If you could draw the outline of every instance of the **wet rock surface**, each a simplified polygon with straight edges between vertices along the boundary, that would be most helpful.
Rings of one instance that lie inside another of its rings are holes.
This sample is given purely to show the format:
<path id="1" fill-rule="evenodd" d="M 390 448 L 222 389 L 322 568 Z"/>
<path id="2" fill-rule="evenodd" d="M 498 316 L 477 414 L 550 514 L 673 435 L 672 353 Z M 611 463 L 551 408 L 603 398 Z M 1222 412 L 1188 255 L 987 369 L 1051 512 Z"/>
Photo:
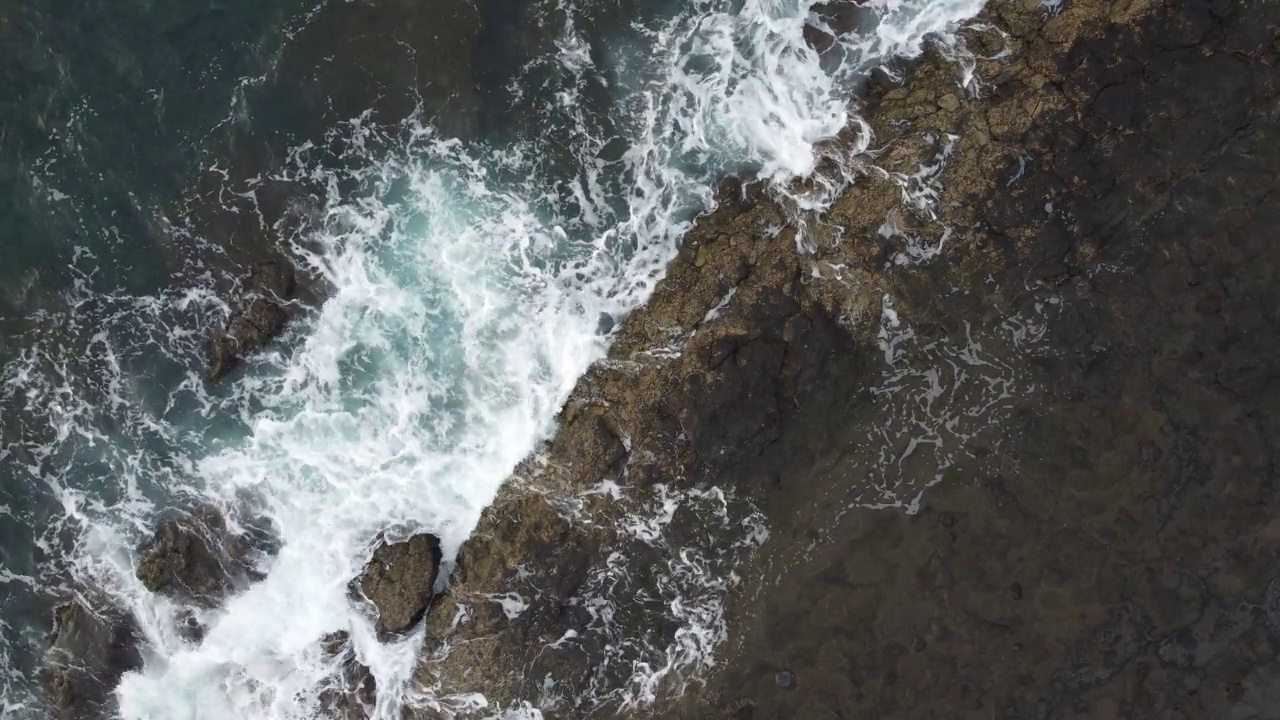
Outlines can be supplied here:
<path id="1" fill-rule="evenodd" d="M 1271 608 L 1280 592 L 1274 451 L 1280 370 L 1274 351 L 1280 257 L 1274 253 L 1280 104 L 1280 7 L 1264 4 L 1067 1 L 1054 13 L 1035 3 L 994 0 L 965 40 L 978 53 L 973 94 L 958 87 L 959 67 L 936 53 L 926 54 L 901 86 L 873 87 L 865 113 L 882 148 L 821 221 L 797 227 L 774 201 L 728 202 L 698 223 L 649 304 L 624 322 L 607 359 L 590 370 L 565 407 L 558 435 L 508 483 L 462 550 L 453 586 L 432 615 L 419 680 L 509 705 L 523 699 L 552 713 L 705 718 L 924 717 L 1270 717 L 1280 665 L 1280 624 Z M 674 639 L 694 621 L 647 604 L 675 579 L 680 554 L 732 544 L 734 527 L 671 505 L 656 541 L 642 526 L 643 498 L 691 497 L 711 486 L 730 495 L 720 507 L 731 518 L 758 508 L 771 532 L 726 592 L 720 668 L 705 685 L 690 685 Z M 656 647 L 651 687 L 610 661 L 618 645 Z"/>
<path id="2" fill-rule="evenodd" d="M 119 678 L 126 672 L 139 668 L 142 664 L 137 629 L 128 614 L 103 602 L 94 603 L 92 608 L 84 599 L 75 599 L 56 608 L 52 640 L 46 658 L 47 666 L 42 673 L 42 680 L 48 692 L 56 717 L 76 720 L 109 716 L 111 692 Z"/>
<path id="3" fill-rule="evenodd" d="M 290 316 L 288 300 L 293 296 L 296 286 L 294 269 L 287 261 L 278 260 L 255 263 L 244 280 L 234 303 L 237 307 L 222 330 L 214 334 L 207 343 L 207 377 L 212 381 L 219 380 L 229 373 L 246 357 L 260 350 L 283 332 Z"/>
<path id="4" fill-rule="evenodd" d="M 320 702 L 322 717 L 332 720 L 364 720 L 371 717 L 376 701 L 376 681 L 369 669 L 358 661 L 351 646 L 348 633 L 340 631 L 325 636 L 321 641 L 326 656 L 340 665 L 339 671 L 332 678 L 332 684 L 321 693 Z"/>
<path id="5" fill-rule="evenodd" d="M 175 513 L 161 521 L 152 537 L 139 546 L 136 575 L 149 590 L 204 607 L 213 607 L 228 595 L 262 578 L 261 565 L 276 550 L 274 540 L 265 524 L 232 529 L 220 509 L 205 506 L 188 512 Z M 183 630 L 195 639 L 201 634 L 199 627 L 189 625 Z"/>
<path id="6" fill-rule="evenodd" d="M 423 533 L 400 542 L 383 542 L 378 545 L 360 576 L 352 584 L 353 593 L 371 604 L 376 614 L 375 629 L 380 640 L 389 640 L 412 629 L 427 613 L 434 594 L 433 589 L 440 569 L 441 555 L 439 539 L 432 535 Z"/>

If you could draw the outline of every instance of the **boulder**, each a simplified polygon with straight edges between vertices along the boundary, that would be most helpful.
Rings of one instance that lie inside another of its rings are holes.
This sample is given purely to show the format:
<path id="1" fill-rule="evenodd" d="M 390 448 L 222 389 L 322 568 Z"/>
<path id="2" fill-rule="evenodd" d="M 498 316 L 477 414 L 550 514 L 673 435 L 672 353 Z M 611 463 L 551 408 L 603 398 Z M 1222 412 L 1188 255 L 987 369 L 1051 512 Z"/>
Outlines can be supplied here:
<path id="1" fill-rule="evenodd" d="M 114 687 L 124 673 L 141 667 L 137 626 L 128 614 L 105 603 L 100 608 L 92 608 L 83 600 L 78 599 L 58 606 L 55 613 L 51 644 L 47 652 L 47 664 L 42 673 L 42 679 L 49 693 L 51 704 L 56 717 L 76 720 L 113 716 L 107 707 Z"/>
<path id="2" fill-rule="evenodd" d="M 223 330 L 210 337 L 206 347 L 208 365 L 207 376 L 210 381 L 217 381 L 233 370 L 244 358 L 260 349 L 282 333 L 289 318 L 287 300 L 293 296 L 296 286 L 293 267 L 284 261 L 266 261 L 255 264 L 244 282 L 236 303 L 237 309 L 228 320 Z"/>
<path id="3" fill-rule="evenodd" d="M 369 669 L 357 660 L 351 646 L 348 633 L 340 631 L 325 636 L 320 640 L 327 659 L 339 661 L 338 671 L 321 693 L 320 702 L 322 717 L 332 720 L 368 720 L 376 703 L 376 681 Z"/>
<path id="4" fill-rule="evenodd" d="M 417 534 L 401 542 L 390 543 L 382 542 L 374 551 L 361 574 L 353 583 L 352 592 L 370 602 L 376 613 L 375 628 L 379 639 L 386 642 L 396 635 L 407 632 L 425 616 L 433 597 L 433 588 L 437 578 L 441 561 L 440 539 L 430 534 Z"/>
<path id="5" fill-rule="evenodd" d="M 205 506 L 188 513 L 178 513 L 163 520 L 152 537 L 139 546 L 136 575 L 149 590 L 204 607 L 213 607 L 225 597 L 262 577 L 259 565 L 264 558 L 275 551 L 274 541 L 266 527 L 260 524 L 241 533 L 230 529 L 222 512 L 210 506 Z"/>

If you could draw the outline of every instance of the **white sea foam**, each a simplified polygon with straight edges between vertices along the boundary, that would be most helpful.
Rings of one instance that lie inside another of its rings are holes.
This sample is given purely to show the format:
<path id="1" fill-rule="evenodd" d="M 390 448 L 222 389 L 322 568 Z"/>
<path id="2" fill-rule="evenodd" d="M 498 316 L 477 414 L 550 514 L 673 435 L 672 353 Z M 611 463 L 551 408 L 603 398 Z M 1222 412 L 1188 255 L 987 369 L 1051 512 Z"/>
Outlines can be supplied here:
<path id="1" fill-rule="evenodd" d="M 255 359 L 227 395 L 209 396 L 195 371 L 175 380 L 160 400 L 135 367 L 148 352 L 189 363 L 204 328 L 183 329 L 191 307 L 217 308 L 215 297 L 187 288 L 156 298 L 92 296 L 96 309 L 78 321 L 104 324 L 90 342 L 99 401 L 92 403 L 67 378 L 90 371 L 40 346 L 5 371 L 5 393 L 41 410 L 54 440 L 32 451 L 31 473 L 58 494 L 74 526 L 88 529 L 77 538 L 77 567 L 134 609 L 149 642 L 145 669 L 127 676 L 118 691 L 123 717 L 142 720 L 311 718 L 330 667 L 317 642 L 329 631 L 350 631 L 357 657 L 378 679 L 377 718 L 392 718 L 414 693 L 409 682 L 421 637 L 379 644 L 365 615 L 349 601 L 346 588 L 380 533 L 435 532 L 451 557 L 518 461 L 553 430 L 553 415 L 590 362 L 603 356 L 608 340 L 596 332 L 601 315 L 619 318 L 646 300 L 696 213 L 709 208 L 717 179 L 728 172 L 757 172 L 804 209 L 822 208 L 835 187 L 799 192 L 789 182 L 813 174 L 824 154 L 815 147 L 855 121 L 848 98 L 860 76 L 887 58 L 917 54 L 926 34 L 949 31 L 980 8 L 981 0 L 873 0 L 877 21 L 861 35 L 840 37 L 838 66 L 825 65 L 803 39 L 804 23 L 826 24 L 806 0 L 699 0 L 672 17 L 638 23 L 633 37 L 612 47 L 615 105 L 602 115 L 583 99 L 583 88 L 603 81 L 575 24 L 579 8 L 562 6 L 566 24 L 555 53 L 559 88 L 546 102 L 547 129 L 569 154 L 548 160 L 542 133 L 502 147 L 460 143 L 415 120 L 385 129 L 358 118 L 332 132 L 348 141 L 341 171 L 315 146 L 295 148 L 280 179 L 305 180 L 330 189 L 314 226 L 297 242 L 296 256 L 324 277 L 333 290 L 319 310 L 295 324 L 280 347 Z M 209 630 L 197 646 L 173 631 L 177 605 L 145 591 L 133 577 L 132 550 L 140 531 L 153 523 L 156 498 L 186 493 L 230 507 L 247 497 L 272 520 L 283 544 L 265 579 L 200 617 Z M 710 574 L 705 556 L 684 551 L 670 558 L 671 609 L 684 628 L 662 659 L 613 691 L 628 705 L 652 701 L 657 684 L 676 670 L 709 665 L 725 631 L 719 605 L 728 577 Z M 111 491 L 106 498 L 70 477 L 91 463 Z M 634 528 L 637 538 L 659 538 L 667 505 Z M 627 148 L 620 160 L 601 160 L 601 150 L 618 134 Z M 245 421 L 239 433 L 217 429 L 225 416 Z M 523 598 L 500 597 L 509 615 L 522 611 Z M 458 710 L 480 712 L 484 698 L 468 697 Z M 541 717 L 531 705 L 500 717 Z M 52 467 L 73 445 L 78 463 Z M 898 345 L 887 333 L 886 361 Z M 358 198 L 335 191 L 354 183 Z"/>

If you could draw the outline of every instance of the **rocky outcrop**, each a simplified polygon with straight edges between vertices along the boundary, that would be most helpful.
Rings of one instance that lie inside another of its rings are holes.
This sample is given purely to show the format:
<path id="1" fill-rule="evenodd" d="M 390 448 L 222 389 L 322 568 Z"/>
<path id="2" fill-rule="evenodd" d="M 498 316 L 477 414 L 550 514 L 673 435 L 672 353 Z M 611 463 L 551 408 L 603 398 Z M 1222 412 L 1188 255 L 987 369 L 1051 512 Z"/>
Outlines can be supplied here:
<path id="1" fill-rule="evenodd" d="M 296 286 L 294 269 L 286 261 L 265 261 L 256 263 L 243 281 L 233 304 L 237 307 L 222 330 L 209 339 L 206 348 L 208 365 L 207 376 L 210 381 L 218 381 L 233 370 L 244 358 L 261 349 L 283 332 L 290 316 L 288 301 L 293 295 Z"/>
<path id="2" fill-rule="evenodd" d="M 862 174 L 823 217 L 800 222 L 774 201 L 730 202 L 698 222 L 648 305 L 624 321 L 606 360 L 591 369 L 566 404 L 557 436 L 509 481 L 460 553 L 460 572 L 428 621 L 430 646 L 419 679 L 506 705 L 525 700 L 559 715 L 715 718 L 904 717 L 1266 717 L 1280 668 L 1275 518 L 1278 357 L 1268 348 L 1280 322 L 1280 257 L 1273 252 L 1280 141 L 1273 118 L 1280 101 L 1280 7 L 1259 3 L 1064 0 L 1062 4 L 994 0 L 965 39 L 977 56 L 969 89 L 956 82 L 968 72 L 936 52 L 921 58 L 901 86 L 873 86 L 864 113 L 876 133 L 877 154 L 860 158 Z M 701 559 L 733 539 L 711 513 L 692 519 L 673 501 L 714 487 L 759 507 L 771 532 L 727 596 L 720 670 L 703 686 L 687 684 L 676 636 L 690 619 L 654 608 L 683 552 Z M 647 676 L 611 664 L 618 649 L 651 647 Z M 639 523 L 637 498 L 662 500 L 660 541 Z"/>
<path id="3" fill-rule="evenodd" d="M 340 631 L 326 636 L 320 641 L 328 660 L 338 663 L 339 668 L 332 678 L 331 685 L 321 692 L 320 701 L 322 716 L 328 720 L 368 720 L 376 703 L 376 681 L 369 669 L 358 661 L 351 646 L 348 633 Z"/>
<path id="4" fill-rule="evenodd" d="M 161 521 L 153 536 L 139 546 L 136 575 L 149 590 L 204 607 L 213 607 L 229 594 L 263 577 L 261 568 L 267 556 L 275 551 L 274 540 L 265 524 L 231 529 L 222 511 L 205 505 L 193 511 L 176 513 Z M 197 634 L 198 630 L 187 628 Z"/>
<path id="5" fill-rule="evenodd" d="M 400 542 L 381 542 L 374 551 L 361 574 L 352 584 L 353 593 L 370 603 L 376 616 L 375 629 L 380 640 L 386 641 L 410 630 L 424 617 L 430 607 L 441 562 L 441 552 L 438 537 L 423 533 Z"/>
<path id="6" fill-rule="evenodd" d="M 970 46 L 994 60 L 978 62 L 979 97 L 956 91 L 954 67 L 926 59 L 903 88 L 881 89 L 870 118 L 887 148 L 875 162 L 892 175 L 854 188 L 831 213 L 832 224 L 856 228 L 840 246 L 818 248 L 815 263 L 861 267 L 878 279 L 909 339 L 883 322 L 864 338 L 887 344 L 894 361 L 862 379 L 874 395 L 834 382 L 832 395 L 849 409 L 766 453 L 762 466 L 790 466 L 789 498 L 763 499 L 774 535 L 747 573 L 722 673 L 669 717 L 803 718 L 835 714 L 873 717 L 1266 717 L 1277 672 L 1280 638 L 1262 610 L 1275 584 L 1275 447 L 1270 394 L 1280 367 L 1256 337 L 1273 336 L 1275 292 L 1276 125 L 1262 121 L 1280 102 L 1276 7 L 1257 4 L 1075 1 L 1048 15 L 1023 3 L 993 2 L 983 18 L 996 30 L 969 34 Z M 851 222 L 873 203 L 878 182 L 937 197 L 920 211 L 890 210 L 895 231 Z M 912 515 L 873 507 L 898 499 L 868 492 L 867 476 L 883 489 L 939 478 Z M 936 185 L 920 169 L 920 155 L 942 162 Z M 912 253 L 944 243 L 945 252 L 930 264 Z M 774 682 L 782 670 L 794 674 L 794 691 Z"/>
<path id="7" fill-rule="evenodd" d="M 608 360 L 592 368 L 578 385 L 561 414 L 559 432 L 538 457 L 522 465 L 501 492 L 459 554 L 459 571 L 428 621 L 429 650 L 420 667 L 420 680 L 459 692 L 477 691 L 501 705 L 527 699 L 554 713 L 607 712 L 639 668 L 661 668 L 692 634 L 678 614 L 701 587 L 696 579 L 713 561 L 728 576 L 733 564 L 716 556 L 741 552 L 748 492 L 766 501 L 778 495 L 780 468 L 759 465 L 767 448 L 832 419 L 840 390 L 864 375 L 878 351 L 858 341 L 812 293 L 804 258 L 796 253 L 794 231 L 773 235 L 769 230 L 787 222 L 783 209 L 730 181 L 722 188 L 719 209 L 700 220 L 647 305 L 628 318 L 615 338 Z M 737 498 L 695 509 L 710 489 L 723 483 Z M 896 202 L 896 190 L 885 189 L 881 209 Z M 612 482 L 617 498 L 600 486 Z M 583 704 L 563 705 L 567 697 Z"/>
<path id="8" fill-rule="evenodd" d="M 128 614 L 103 602 L 91 608 L 84 599 L 75 599 L 56 608 L 51 642 L 42 679 L 50 695 L 50 704 L 58 718 L 69 720 L 88 720 L 112 715 L 109 702 L 113 688 L 124 673 L 141 667 L 142 659 L 139 650 L 137 629 Z"/>

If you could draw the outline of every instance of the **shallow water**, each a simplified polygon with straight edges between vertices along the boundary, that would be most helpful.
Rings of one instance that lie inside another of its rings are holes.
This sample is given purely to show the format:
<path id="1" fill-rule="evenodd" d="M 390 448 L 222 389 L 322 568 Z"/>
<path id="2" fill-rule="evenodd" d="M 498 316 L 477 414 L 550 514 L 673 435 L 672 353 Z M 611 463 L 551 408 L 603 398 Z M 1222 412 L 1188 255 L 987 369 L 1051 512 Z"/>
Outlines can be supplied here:
<path id="1" fill-rule="evenodd" d="M 708 208 L 722 176 L 759 174 L 784 193 L 789 180 L 815 172 L 815 146 L 852 122 L 851 95 L 868 70 L 887 59 L 918 52 L 922 37 L 976 13 L 978 0 L 910 0 L 873 3 L 878 20 L 820 57 L 804 40 L 804 24 L 826 22 L 800 0 L 704 1 L 677 5 L 540 2 L 226 5 L 169 17 L 146 5 L 26 9 L 1 21 L 20 30 L 3 59 L 23 89 L 4 112 L 6 222 L 15 240 L 5 246 L 3 316 L 3 492 L 5 717 L 43 717 L 32 677 L 51 587 L 74 580 L 106 589 L 140 619 L 146 635 L 146 666 L 120 684 L 120 709 L 126 718 L 310 718 L 330 673 L 316 641 L 327 632 L 347 629 L 378 682 L 378 716 L 398 718 L 421 637 L 381 645 L 345 590 L 379 533 L 435 532 L 451 557 L 511 469 L 553 430 L 553 416 L 579 376 L 607 347 L 607 328 L 645 300 L 693 218 Z M 200 611 L 209 633 L 196 645 L 175 632 L 176 604 L 148 593 L 133 577 L 133 549 L 165 508 L 198 500 L 269 515 L 283 544 L 265 579 L 215 611 Z M 220 387 L 205 386 L 199 341 L 228 311 L 217 292 L 257 243 L 283 246 L 324 291 L 324 301 L 293 324 L 285 338 Z M 283 186 L 304 200 L 299 222 L 276 222 L 268 195 Z M 807 196 L 793 204 L 813 208 L 824 200 Z"/>

